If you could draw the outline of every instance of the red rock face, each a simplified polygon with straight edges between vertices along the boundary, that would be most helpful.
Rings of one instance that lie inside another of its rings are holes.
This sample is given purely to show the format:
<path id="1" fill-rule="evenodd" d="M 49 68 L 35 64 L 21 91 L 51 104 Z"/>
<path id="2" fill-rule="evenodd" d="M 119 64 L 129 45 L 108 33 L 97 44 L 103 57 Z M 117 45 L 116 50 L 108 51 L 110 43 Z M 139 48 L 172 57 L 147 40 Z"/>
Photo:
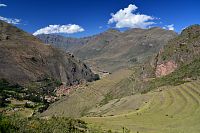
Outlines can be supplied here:
<path id="1" fill-rule="evenodd" d="M 168 61 L 168 62 L 157 65 L 156 70 L 156 77 L 159 77 L 167 75 L 171 73 L 177 68 L 177 63 L 176 65 L 175 61 L 171 60 L 172 61 Z"/>

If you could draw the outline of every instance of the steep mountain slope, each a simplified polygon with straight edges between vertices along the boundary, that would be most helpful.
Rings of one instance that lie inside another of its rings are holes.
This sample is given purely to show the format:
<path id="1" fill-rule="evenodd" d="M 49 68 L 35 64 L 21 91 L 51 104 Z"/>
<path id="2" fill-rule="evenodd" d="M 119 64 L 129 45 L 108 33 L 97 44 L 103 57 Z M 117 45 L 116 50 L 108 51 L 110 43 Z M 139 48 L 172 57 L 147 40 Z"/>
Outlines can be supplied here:
<path id="1" fill-rule="evenodd" d="M 191 26 L 182 31 L 182 33 L 176 38 L 175 38 L 169 42 L 169 44 L 164 47 L 163 51 L 162 52 L 161 50 L 156 59 L 156 75 L 157 77 L 161 76 L 166 75 L 171 72 L 170 69 L 170 68 L 174 70 L 180 66 L 184 64 L 186 64 L 190 63 L 194 60 L 199 58 L 200 52 L 200 26 L 198 25 L 194 25 L 192 26 Z M 169 70 L 169 72 L 163 72 L 162 67 L 166 67 L 167 70 Z"/>
<path id="2" fill-rule="evenodd" d="M 152 55 L 154 53 L 158 52 L 160 48 L 162 48 L 167 42 L 169 40 L 175 37 L 176 35 L 177 34 L 172 31 L 170 31 L 164 30 L 160 28 L 153 28 L 149 29 L 133 29 L 123 32 L 118 31 L 114 29 L 110 29 L 107 31 L 97 35 L 93 36 L 82 46 L 72 50 L 69 49 L 73 54 L 92 65 L 92 67 L 94 67 L 100 70 L 112 72 L 119 69 L 141 61 L 148 56 Z M 42 41 L 46 42 L 46 40 Z M 66 49 L 66 47 L 63 48 Z"/>
<path id="3" fill-rule="evenodd" d="M 79 48 L 88 42 L 92 37 L 80 38 L 81 39 L 75 38 L 65 37 L 60 35 L 48 34 L 39 34 L 41 35 L 37 35 L 37 39 L 38 38 L 44 42 L 44 43 L 53 45 L 54 46 L 58 48 L 63 49 L 67 51 L 74 51 L 74 50 Z"/>
<path id="4" fill-rule="evenodd" d="M 141 76 L 140 81 L 144 81 L 138 86 L 144 85 L 142 87 L 146 88 L 147 90 L 156 88 L 157 87 L 165 85 L 175 85 L 180 84 L 184 82 L 191 81 L 197 79 L 199 79 L 200 73 L 200 57 L 199 59 L 200 51 L 200 26 L 198 25 L 194 25 L 189 27 L 182 31 L 182 33 L 177 37 L 169 41 L 167 45 L 162 49 L 160 51 L 151 61 L 145 64 L 140 72 L 141 72 Z"/>
<path id="5" fill-rule="evenodd" d="M 81 58 L 85 60 L 90 59 L 96 58 L 98 55 L 103 54 L 105 49 L 110 43 L 111 42 L 115 40 L 120 36 L 121 32 L 117 30 L 113 29 L 111 29 L 107 30 L 107 31 L 94 36 L 93 37 L 91 40 L 89 40 L 87 44 L 81 47 L 81 48 L 74 51 L 74 54 L 79 56 Z"/>
<path id="6" fill-rule="evenodd" d="M 0 79 L 4 79 L 11 83 L 15 84 L 24 85 L 30 84 L 31 82 L 42 81 L 48 78 L 64 82 L 68 85 L 76 84 L 84 80 L 88 81 L 92 81 L 96 78 L 94 73 L 83 63 L 75 58 L 71 55 L 50 46 L 45 45 L 33 36 L 13 26 L 2 21 L 0 21 Z"/>

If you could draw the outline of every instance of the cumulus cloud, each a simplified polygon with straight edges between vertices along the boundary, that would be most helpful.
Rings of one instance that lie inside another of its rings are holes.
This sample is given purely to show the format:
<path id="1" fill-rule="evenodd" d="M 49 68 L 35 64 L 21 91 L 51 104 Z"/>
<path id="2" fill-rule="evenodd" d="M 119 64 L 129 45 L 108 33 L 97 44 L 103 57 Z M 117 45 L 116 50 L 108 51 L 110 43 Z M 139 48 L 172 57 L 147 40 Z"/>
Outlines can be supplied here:
<path id="1" fill-rule="evenodd" d="M 121 9 L 117 12 L 114 15 L 113 13 L 111 14 L 112 18 L 109 19 L 108 24 L 116 23 L 114 24 L 116 24 L 116 28 L 147 28 L 152 25 L 156 23 L 152 21 L 156 19 L 157 18 L 155 18 L 151 16 L 146 15 L 137 13 L 138 14 L 134 13 L 138 8 L 136 5 L 130 4 L 127 8 Z"/>
<path id="2" fill-rule="evenodd" d="M 33 33 L 33 35 L 44 34 L 60 33 L 65 33 L 70 34 L 79 32 L 83 32 L 84 30 L 81 26 L 74 24 L 69 24 L 67 25 L 50 25 L 44 28 L 40 29 Z"/>
<path id="3" fill-rule="evenodd" d="M 167 25 L 164 27 L 162 28 L 164 29 L 171 30 L 175 30 L 174 25 L 175 24 L 170 24 L 172 25 Z"/>
<path id="4" fill-rule="evenodd" d="M 1 5 L 0 3 L 0 7 L 7 7 L 7 5 L 2 3 Z"/>
<path id="5" fill-rule="evenodd" d="M 22 21 L 20 19 L 12 18 L 7 18 L 0 16 L 0 20 L 2 20 L 8 23 L 13 24 L 18 24 Z"/>
<path id="6" fill-rule="evenodd" d="M 170 30 L 174 30 L 175 28 L 174 29 L 174 24 L 170 24 L 172 25 L 167 25 L 167 28 Z"/>

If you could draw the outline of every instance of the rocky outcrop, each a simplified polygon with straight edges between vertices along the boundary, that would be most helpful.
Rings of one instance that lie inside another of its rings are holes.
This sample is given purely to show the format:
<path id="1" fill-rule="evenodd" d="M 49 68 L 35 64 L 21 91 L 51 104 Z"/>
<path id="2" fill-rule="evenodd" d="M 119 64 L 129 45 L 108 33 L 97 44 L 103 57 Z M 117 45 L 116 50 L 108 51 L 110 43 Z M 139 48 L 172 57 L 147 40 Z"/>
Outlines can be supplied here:
<path id="1" fill-rule="evenodd" d="M 167 75 L 173 72 L 177 67 L 177 65 L 175 61 L 171 60 L 169 61 L 161 64 L 157 64 L 156 69 L 156 73 L 155 71 L 156 77 L 159 77 Z"/>
<path id="2" fill-rule="evenodd" d="M 37 35 L 37 39 L 38 38 L 46 44 L 50 44 L 58 48 L 63 49 L 67 51 L 71 51 L 70 52 L 74 51 L 74 50 L 79 48 L 87 43 L 92 37 L 78 38 L 65 37 L 60 35 L 48 34 L 39 34 L 41 35 Z"/>
<path id="3" fill-rule="evenodd" d="M 150 78 L 160 77 L 165 76 L 175 71 L 175 70 L 180 68 L 181 66 L 189 64 L 195 60 L 195 59 L 199 59 L 200 53 L 200 25 L 193 25 L 183 30 L 179 36 L 172 39 L 161 49 L 159 51 L 150 61 L 148 61 L 144 64 L 144 68 L 143 68 L 141 77 L 144 77 L 143 80 Z"/>
<path id="4" fill-rule="evenodd" d="M 166 45 L 165 45 L 164 49 L 160 50 L 160 51 L 157 57 L 156 62 L 155 71 L 156 77 L 164 76 L 169 74 L 181 66 L 184 65 L 191 63 L 194 60 L 199 58 L 200 52 L 200 25 L 193 25 L 183 30 L 179 36 L 169 41 L 170 42 Z"/>

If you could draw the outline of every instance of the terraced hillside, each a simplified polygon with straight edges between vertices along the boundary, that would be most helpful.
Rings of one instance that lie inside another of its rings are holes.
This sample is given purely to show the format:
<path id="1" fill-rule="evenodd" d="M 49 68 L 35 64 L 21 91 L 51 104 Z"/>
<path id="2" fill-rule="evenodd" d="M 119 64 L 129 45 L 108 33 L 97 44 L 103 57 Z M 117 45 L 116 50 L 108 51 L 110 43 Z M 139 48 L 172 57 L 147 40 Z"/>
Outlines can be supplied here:
<path id="1" fill-rule="evenodd" d="M 108 116 L 108 115 L 103 116 L 99 117 L 83 117 L 82 119 L 94 126 L 94 125 L 102 127 L 104 129 L 113 129 L 111 130 L 122 132 L 122 126 L 129 128 L 131 132 L 136 133 L 200 133 L 200 81 L 195 81 L 187 83 L 174 87 L 171 86 L 159 88 L 158 90 L 152 91 L 142 95 L 139 97 L 144 97 L 149 96 L 150 98 L 143 102 L 142 106 L 134 110 L 134 108 L 130 113 L 130 110 L 125 113 L 122 112 L 117 115 Z M 123 109 L 124 110 L 128 109 L 125 106 Z M 114 104 L 115 107 L 119 104 Z"/>
<path id="2" fill-rule="evenodd" d="M 60 100 L 52 104 L 42 115 L 43 116 L 50 116 L 55 115 L 59 116 L 76 117 L 80 117 L 87 114 L 91 108 L 99 106 L 99 104 L 105 104 L 109 101 L 115 98 L 118 98 L 130 95 L 133 90 L 132 82 L 129 78 L 132 73 L 132 71 L 128 69 L 123 69 L 105 77 L 100 80 L 84 85 L 79 86 L 78 89 L 75 89 L 71 91 L 69 96 L 64 97 Z"/>

